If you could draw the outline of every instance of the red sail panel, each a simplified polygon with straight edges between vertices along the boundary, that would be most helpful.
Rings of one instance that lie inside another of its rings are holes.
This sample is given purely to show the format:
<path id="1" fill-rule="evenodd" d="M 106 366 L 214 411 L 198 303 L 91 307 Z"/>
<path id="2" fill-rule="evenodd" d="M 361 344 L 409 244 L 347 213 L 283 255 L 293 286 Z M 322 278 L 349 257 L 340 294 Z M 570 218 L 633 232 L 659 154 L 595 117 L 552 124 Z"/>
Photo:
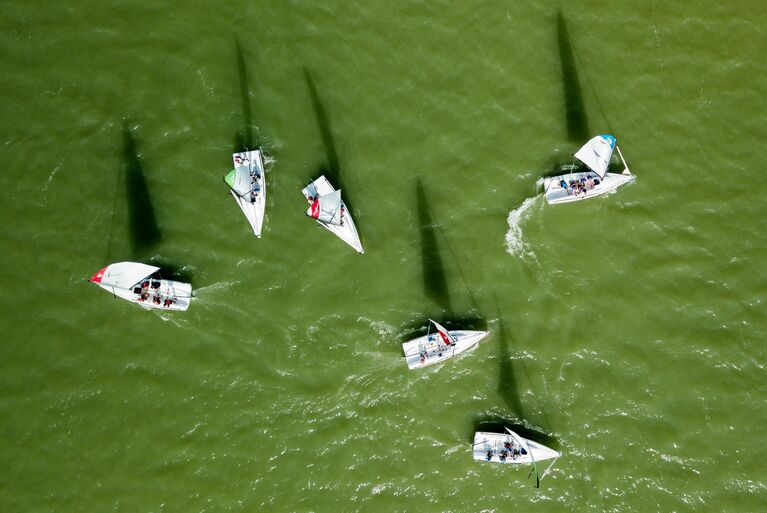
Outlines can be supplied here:
<path id="1" fill-rule="evenodd" d="M 90 281 L 94 283 L 101 283 L 101 281 L 103 277 L 108 266 L 107 266 L 98 271 L 98 272 L 91 277 Z"/>

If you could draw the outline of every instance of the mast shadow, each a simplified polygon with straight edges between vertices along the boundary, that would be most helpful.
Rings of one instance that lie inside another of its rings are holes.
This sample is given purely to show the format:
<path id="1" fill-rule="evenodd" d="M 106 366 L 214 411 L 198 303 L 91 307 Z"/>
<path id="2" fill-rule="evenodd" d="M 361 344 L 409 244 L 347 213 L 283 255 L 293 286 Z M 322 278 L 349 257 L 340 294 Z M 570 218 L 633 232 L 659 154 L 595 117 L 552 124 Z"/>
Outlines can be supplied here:
<path id="1" fill-rule="evenodd" d="M 128 127 L 128 123 L 124 120 L 123 127 L 123 156 L 122 169 L 125 173 L 127 201 L 131 247 L 131 253 L 134 259 L 142 257 L 159 243 L 162 237 L 156 218 L 155 212 L 145 177 L 140 157 L 136 148 L 136 143 L 132 132 Z"/>
<path id="2" fill-rule="evenodd" d="M 420 234 L 422 265 L 422 272 L 424 292 L 426 296 L 434 301 L 450 315 L 453 310 L 451 298 L 448 286 L 443 262 L 436 235 L 436 228 L 429 207 L 421 179 L 416 177 L 416 204 Z"/>
<path id="3" fill-rule="evenodd" d="M 333 136 L 330 127 L 325 107 L 320 98 L 314 81 L 310 72 L 306 67 L 303 67 L 304 76 L 310 96 L 318 127 L 325 151 L 326 160 L 319 170 L 320 174 L 324 174 L 335 188 L 342 188 L 342 175 L 341 168 Z M 351 206 L 347 200 L 348 195 L 344 195 L 344 201 L 349 209 L 352 210 Z"/>
<path id="4" fill-rule="evenodd" d="M 575 57 L 571 41 L 561 9 L 557 13 L 557 35 L 562 77 L 568 140 L 575 142 L 585 142 L 589 137 L 589 130 L 582 90 L 575 61 Z"/>
<path id="5" fill-rule="evenodd" d="M 499 373 L 498 392 L 502 399 L 508 407 L 510 412 L 520 419 L 525 418 L 523 407 L 520 398 L 517 378 L 511 354 L 509 341 L 510 337 L 504 319 L 501 315 L 496 296 L 494 298 L 498 315 L 499 365 Z"/>
<path id="6" fill-rule="evenodd" d="M 238 37 L 235 36 L 235 48 L 240 91 L 240 98 L 243 117 L 243 125 L 241 130 L 236 133 L 234 152 L 239 152 L 256 149 L 259 145 L 255 135 L 252 119 L 251 100 L 250 102 L 251 95 L 248 70 L 242 47 Z"/>

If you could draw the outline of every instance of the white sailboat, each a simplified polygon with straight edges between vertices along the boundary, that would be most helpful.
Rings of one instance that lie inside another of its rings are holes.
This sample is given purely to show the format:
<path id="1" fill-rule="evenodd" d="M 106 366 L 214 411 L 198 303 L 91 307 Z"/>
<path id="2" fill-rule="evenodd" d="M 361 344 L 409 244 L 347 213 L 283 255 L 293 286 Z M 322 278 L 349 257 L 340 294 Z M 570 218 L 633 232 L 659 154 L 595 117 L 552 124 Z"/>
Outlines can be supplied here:
<path id="1" fill-rule="evenodd" d="M 442 326 L 433 320 L 429 319 L 436 329 L 436 333 L 430 333 L 402 344 L 403 349 L 409 369 L 416 369 L 439 363 L 476 347 L 480 341 L 488 335 L 488 331 L 474 331 L 460 330 L 448 331 Z"/>
<path id="2" fill-rule="evenodd" d="M 265 212 L 266 200 L 266 185 L 261 151 L 256 150 L 232 154 L 234 169 L 225 175 L 224 180 L 252 228 L 256 236 L 260 239 Z"/>
<path id="3" fill-rule="evenodd" d="M 536 484 L 540 482 L 561 455 L 560 453 L 546 446 L 525 438 L 506 428 L 504 433 L 476 432 L 474 436 L 473 451 L 473 460 L 505 464 L 530 464 L 534 466 L 530 473 L 536 473 Z M 553 460 L 542 474 L 538 475 L 536 461 Z"/>
<path id="4" fill-rule="evenodd" d="M 621 186 L 634 181 L 635 177 L 631 173 L 614 136 L 605 134 L 596 136 L 591 139 L 573 156 L 587 166 L 589 171 L 577 171 L 557 176 L 545 178 L 543 183 L 546 200 L 550 204 L 567 203 L 587 199 L 613 191 Z M 622 173 L 607 173 L 614 148 L 617 152 L 624 167 Z M 574 170 L 576 165 L 571 165 Z"/>
<path id="5" fill-rule="evenodd" d="M 359 253 L 363 255 L 364 251 L 352 217 L 341 198 L 341 190 L 335 190 L 323 174 L 302 190 L 302 192 L 310 205 L 306 214 L 355 249 Z"/>
<path id="6" fill-rule="evenodd" d="M 185 311 L 189 306 L 192 294 L 192 286 L 189 284 L 161 278 L 158 267 L 132 262 L 122 262 L 109 265 L 103 268 L 91 277 L 89 281 L 112 293 L 116 297 L 138 304 L 145 308 L 153 308 L 163 310 Z"/>

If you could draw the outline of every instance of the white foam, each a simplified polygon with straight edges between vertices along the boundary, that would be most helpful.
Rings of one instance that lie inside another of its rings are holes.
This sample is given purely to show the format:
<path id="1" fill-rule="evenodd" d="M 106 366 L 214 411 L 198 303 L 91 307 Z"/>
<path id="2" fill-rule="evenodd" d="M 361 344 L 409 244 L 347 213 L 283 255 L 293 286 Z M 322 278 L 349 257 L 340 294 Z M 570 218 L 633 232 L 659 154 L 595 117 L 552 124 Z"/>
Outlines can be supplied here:
<path id="1" fill-rule="evenodd" d="M 529 256 L 535 259 L 535 255 L 525 243 L 523 239 L 523 234 L 521 226 L 522 221 L 528 217 L 530 208 L 534 205 L 537 199 L 543 195 L 539 195 L 525 199 L 520 206 L 509 213 L 507 220 L 509 225 L 509 229 L 506 234 L 505 240 L 508 254 L 514 255 Z"/>

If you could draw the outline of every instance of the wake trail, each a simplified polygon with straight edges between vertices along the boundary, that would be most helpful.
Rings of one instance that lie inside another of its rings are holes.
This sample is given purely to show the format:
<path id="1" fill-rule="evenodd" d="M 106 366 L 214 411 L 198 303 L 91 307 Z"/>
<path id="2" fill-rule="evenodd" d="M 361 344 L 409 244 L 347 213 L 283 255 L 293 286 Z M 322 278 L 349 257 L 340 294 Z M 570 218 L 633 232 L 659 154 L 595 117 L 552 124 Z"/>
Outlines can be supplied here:
<path id="1" fill-rule="evenodd" d="M 529 217 L 530 209 L 543 194 L 539 194 L 535 196 L 525 199 L 519 207 L 510 211 L 507 220 L 509 227 L 505 237 L 506 247 L 508 253 L 513 256 L 527 256 L 535 258 L 535 254 L 523 240 L 523 232 L 520 224 Z"/>

